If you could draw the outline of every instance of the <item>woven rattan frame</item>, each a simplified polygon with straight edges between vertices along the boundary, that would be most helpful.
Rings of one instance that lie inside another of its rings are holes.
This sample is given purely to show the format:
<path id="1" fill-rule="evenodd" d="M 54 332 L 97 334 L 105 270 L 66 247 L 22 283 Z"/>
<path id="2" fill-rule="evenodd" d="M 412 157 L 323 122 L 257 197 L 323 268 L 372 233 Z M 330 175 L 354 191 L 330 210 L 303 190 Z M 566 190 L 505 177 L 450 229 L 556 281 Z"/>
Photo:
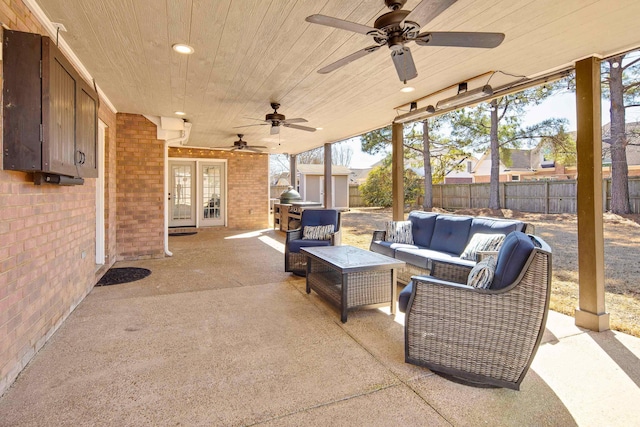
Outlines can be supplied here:
<path id="1" fill-rule="evenodd" d="M 405 362 L 424 366 L 475 385 L 490 385 L 518 389 L 528 369 L 540 343 L 545 326 L 549 303 L 551 272 L 551 250 L 541 239 L 531 236 L 538 247 L 533 250 L 518 279 L 505 289 L 495 291 L 481 290 L 458 284 L 427 277 L 413 277 L 414 284 L 405 319 Z"/>

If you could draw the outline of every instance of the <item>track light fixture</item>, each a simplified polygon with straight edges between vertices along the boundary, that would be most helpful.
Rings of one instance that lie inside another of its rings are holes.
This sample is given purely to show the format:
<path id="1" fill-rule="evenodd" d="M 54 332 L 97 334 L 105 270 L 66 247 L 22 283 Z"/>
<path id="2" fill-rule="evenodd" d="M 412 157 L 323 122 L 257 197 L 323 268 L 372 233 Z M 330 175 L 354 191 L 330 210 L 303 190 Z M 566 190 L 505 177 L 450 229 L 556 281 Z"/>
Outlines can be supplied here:
<path id="1" fill-rule="evenodd" d="M 459 84 L 458 94 L 452 97 L 441 100 L 436 104 L 437 109 L 442 109 L 451 107 L 488 96 L 493 95 L 493 88 L 488 84 L 472 90 L 467 90 L 467 82 L 463 83 Z"/>

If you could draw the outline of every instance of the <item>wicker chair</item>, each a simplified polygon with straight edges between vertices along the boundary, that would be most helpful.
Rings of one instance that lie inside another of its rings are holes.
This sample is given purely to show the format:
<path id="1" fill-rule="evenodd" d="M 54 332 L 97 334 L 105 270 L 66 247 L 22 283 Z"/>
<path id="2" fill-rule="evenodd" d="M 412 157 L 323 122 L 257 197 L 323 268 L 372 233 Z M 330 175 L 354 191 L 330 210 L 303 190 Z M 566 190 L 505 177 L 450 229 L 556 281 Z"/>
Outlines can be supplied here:
<path id="1" fill-rule="evenodd" d="M 341 232 L 340 228 L 341 220 L 340 211 L 333 209 L 307 209 L 302 212 L 301 219 L 301 228 L 287 231 L 285 245 L 285 271 L 293 273 L 300 276 L 306 276 L 306 256 L 300 253 L 300 247 L 329 246 L 341 245 Z M 304 227 L 311 226 L 328 225 L 333 224 L 335 228 L 334 232 L 329 240 L 317 240 L 303 239 L 304 231 Z"/>
<path id="2" fill-rule="evenodd" d="M 518 390 L 539 346 L 545 327 L 549 304 L 551 273 L 551 249 L 541 238 L 514 231 L 506 239 L 498 254 L 495 276 L 490 288 L 485 290 L 467 286 L 466 281 L 467 274 L 461 274 L 460 267 L 435 262 L 430 276 L 414 276 L 405 319 L 405 362 L 423 366 L 452 380 L 475 386 L 494 387 L 504 387 Z"/>

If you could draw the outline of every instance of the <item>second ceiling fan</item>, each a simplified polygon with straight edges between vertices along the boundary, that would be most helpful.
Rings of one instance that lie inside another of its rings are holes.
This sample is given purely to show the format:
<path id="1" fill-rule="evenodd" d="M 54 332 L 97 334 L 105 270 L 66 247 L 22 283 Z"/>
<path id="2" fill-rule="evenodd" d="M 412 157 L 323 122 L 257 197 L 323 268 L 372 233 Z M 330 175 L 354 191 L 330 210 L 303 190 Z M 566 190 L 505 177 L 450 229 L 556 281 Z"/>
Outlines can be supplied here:
<path id="1" fill-rule="evenodd" d="M 472 48 L 494 48 L 501 44 L 504 39 L 505 35 L 501 33 L 473 32 L 431 32 L 427 31 L 420 33 L 421 29 L 458 0 L 423 0 L 411 11 L 401 9 L 407 0 L 385 0 L 385 4 L 391 11 L 377 18 L 372 27 L 336 18 L 318 14 L 312 15 L 306 18 L 308 22 L 354 32 L 371 36 L 376 44 L 362 49 L 318 70 L 322 75 L 331 72 L 356 60 L 376 51 L 386 44 L 390 48 L 391 54 L 399 79 L 404 82 L 417 77 L 417 71 L 409 48 L 405 44 L 412 41 L 421 46 L 463 47 Z"/>
<path id="2" fill-rule="evenodd" d="M 257 120 L 263 122 L 259 124 L 240 126 L 234 128 L 240 128 L 252 126 L 270 125 L 270 135 L 280 134 L 280 126 L 311 132 L 316 132 L 315 128 L 299 125 L 295 123 L 304 123 L 308 120 L 301 118 L 286 119 L 284 115 L 277 112 L 280 107 L 279 103 L 272 102 L 270 105 L 274 110 L 274 112 L 266 115 L 264 120 L 251 118 L 251 120 Z"/>

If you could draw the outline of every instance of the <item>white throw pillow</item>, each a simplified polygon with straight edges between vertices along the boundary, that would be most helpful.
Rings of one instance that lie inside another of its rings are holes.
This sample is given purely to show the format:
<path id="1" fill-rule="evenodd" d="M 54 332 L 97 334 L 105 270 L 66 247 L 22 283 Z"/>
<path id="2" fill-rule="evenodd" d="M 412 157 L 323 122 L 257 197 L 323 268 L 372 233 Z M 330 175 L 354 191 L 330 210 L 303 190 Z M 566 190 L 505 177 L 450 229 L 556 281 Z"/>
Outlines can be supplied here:
<path id="1" fill-rule="evenodd" d="M 486 289 L 490 287 L 495 273 L 496 261 L 493 256 L 489 256 L 476 264 L 469 274 L 467 281 L 467 285 L 477 288 Z"/>
<path id="2" fill-rule="evenodd" d="M 413 244 L 412 229 L 412 225 L 411 221 L 390 221 L 386 223 L 386 231 L 385 240 L 389 242 L 409 244 Z"/>
<path id="3" fill-rule="evenodd" d="M 460 258 L 465 260 L 476 261 L 477 252 L 482 251 L 498 251 L 505 238 L 505 234 L 491 234 L 477 233 L 474 234 L 461 255 Z"/>
<path id="4" fill-rule="evenodd" d="M 335 228 L 334 224 L 327 224 L 329 225 L 313 226 L 305 226 L 303 230 L 303 240 L 330 240 L 331 236 L 334 232 Z"/>

